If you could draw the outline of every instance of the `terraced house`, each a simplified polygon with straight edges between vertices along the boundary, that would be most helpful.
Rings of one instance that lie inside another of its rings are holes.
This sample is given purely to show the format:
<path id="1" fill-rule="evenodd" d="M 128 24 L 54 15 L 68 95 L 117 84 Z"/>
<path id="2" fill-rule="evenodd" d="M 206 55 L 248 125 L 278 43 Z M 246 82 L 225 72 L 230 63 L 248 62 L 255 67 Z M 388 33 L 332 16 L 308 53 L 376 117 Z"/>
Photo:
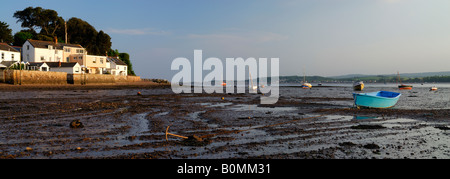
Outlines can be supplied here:
<path id="1" fill-rule="evenodd" d="M 33 40 L 29 39 L 23 44 L 22 49 L 23 57 L 23 61 L 28 62 L 71 62 L 69 61 L 75 58 L 78 59 L 83 59 L 87 53 L 85 49 L 81 45 L 73 44 L 59 43 L 55 40 L 56 41 L 47 41 Z"/>
<path id="2" fill-rule="evenodd" d="M 5 68 L 15 63 L 17 63 L 20 61 L 21 53 L 9 45 L 5 43 L 0 43 L 0 68 Z"/>
<path id="3" fill-rule="evenodd" d="M 73 44 L 59 43 L 56 39 L 53 41 L 47 41 L 33 40 L 29 39 L 24 43 L 22 47 L 22 51 L 23 61 L 31 63 L 37 63 L 60 62 L 64 64 L 61 66 L 73 66 L 74 68 L 71 72 L 76 74 L 76 73 L 84 71 L 85 73 L 94 74 L 103 74 L 107 72 L 114 75 L 122 75 L 127 76 L 127 71 L 126 64 L 119 60 L 114 60 L 113 65 L 108 64 L 110 63 L 107 56 L 88 55 L 88 52 L 82 46 L 77 44 Z M 80 66 L 73 65 L 76 61 Z M 76 68 L 81 68 L 81 70 L 75 69 Z M 65 64 L 63 63 L 71 63 L 69 64 Z M 20 57 L 20 53 L 18 56 Z"/>

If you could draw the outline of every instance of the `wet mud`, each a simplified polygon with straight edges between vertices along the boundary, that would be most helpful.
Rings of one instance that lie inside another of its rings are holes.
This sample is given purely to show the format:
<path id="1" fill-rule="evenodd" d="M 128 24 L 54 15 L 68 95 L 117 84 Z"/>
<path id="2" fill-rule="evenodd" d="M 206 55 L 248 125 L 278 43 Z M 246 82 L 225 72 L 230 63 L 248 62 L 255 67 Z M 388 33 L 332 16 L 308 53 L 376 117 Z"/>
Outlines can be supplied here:
<path id="1" fill-rule="evenodd" d="M 449 109 L 417 108 L 407 109 L 406 105 L 400 103 L 398 108 L 390 109 L 357 109 L 352 107 L 351 90 L 345 88 L 327 87 L 306 91 L 293 87 L 281 87 L 279 102 L 273 105 L 259 105 L 261 94 L 173 94 L 169 86 L 141 85 L 71 87 L 37 87 L 11 88 L 2 86 L 0 105 L 0 158 L 5 159 L 61 159 L 72 158 L 89 159 L 212 159 L 246 158 L 267 159 L 304 159 L 389 158 L 450 158 Z M 422 98 L 420 90 L 416 95 Z M 330 91 L 339 95 L 330 95 Z"/>

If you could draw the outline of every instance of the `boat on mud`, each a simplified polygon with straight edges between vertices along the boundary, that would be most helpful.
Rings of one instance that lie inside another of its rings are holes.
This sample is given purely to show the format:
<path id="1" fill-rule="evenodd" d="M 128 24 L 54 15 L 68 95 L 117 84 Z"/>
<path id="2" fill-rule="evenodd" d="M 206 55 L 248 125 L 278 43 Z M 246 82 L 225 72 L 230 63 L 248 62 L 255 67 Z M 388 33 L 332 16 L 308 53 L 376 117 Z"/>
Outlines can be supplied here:
<path id="1" fill-rule="evenodd" d="M 365 87 L 363 81 L 358 81 L 354 83 L 353 86 L 354 90 L 357 91 L 363 91 L 364 87 Z"/>
<path id="2" fill-rule="evenodd" d="M 305 89 L 311 89 L 312 87 L 312 85 L 306 81 L 306 75 L 304 72 L 304 77 L 303 82 L 305 83 L 302 84 L 302 88 Z"/>
<path id="3" fill-rule="evenodd" d="M 311 89 L 312 87 L 313 86 L 309 83 L 303 83 L 302 88 L 305 89 Z"/>
<path id="4" fill-rule="evenodd" d="M 413 86 L 411 85 L 404 85 L 401 81 L 401 79 L 398 71 L 398 76 L 397 83 L 400 83 L 400 85 L 398 85 L 399 90 L 412 90 Z"/>
<path id="5" fill-rule="evenodd" d="M 397 87 L 401 90 L 412 90 L 413 86 L 411 85 L 404 85 L 402 84 Z"/>
<path id="6" fill-rule="evenodd" d="M 353 93 L 354 101 L 355 106 L 359 108 L 359 107 L 374 108 L 390 108 L 396 105 L 401 95 L 401 93 L 392 92 L 386 91 L 377 91 L 379 92 L 365 93 Z"/>

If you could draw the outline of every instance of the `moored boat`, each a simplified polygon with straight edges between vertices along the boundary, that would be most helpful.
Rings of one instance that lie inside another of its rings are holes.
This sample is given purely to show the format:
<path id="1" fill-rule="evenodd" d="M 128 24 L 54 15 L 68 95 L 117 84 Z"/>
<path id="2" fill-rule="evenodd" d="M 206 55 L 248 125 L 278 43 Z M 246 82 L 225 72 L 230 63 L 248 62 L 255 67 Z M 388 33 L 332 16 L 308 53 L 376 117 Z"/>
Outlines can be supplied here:
<path id="1" fill-rule="evenodd" d="M 302 84 L 302 88 L 305 89 L 311 89 L 312 87 L 312 85 L 306 81 L 306 75 L 304 72 L 304 77 L 303 82 L 305 83 Z"/>
<path id="2" fill-rule="evenodd" d="M 379 92 L 365 93 L 354 93 L 353 95 L 354 99 L 354 103 L 357 107 L 378 108 L 390 108 L 396 105 L 401 95 L 400 93 L 385 91 L 377 91 Z"/>
<path id="3" fill-rule="evenodd" d="M 358 81 L 354 83 L 353 86 L 354 90 L 357 91 L 362 91 L 364 88 L 365 87 L 363 81 Z"/>
<path id="4" fill-rule="evenodd" d="M 401 90 L 412 90 L 413 86 L 411 85 L 404 85 L 402 84 L 397 87 Z"/>
<path id="5" fill-rule="evenodd" d="M 308 89 L 312 88 L 312 85 L 309 83 L 303 83 L 302 88 L 304 89 Z"/>
<path id="6" fill-rule="evenodd" d="M 398 71 L 398 78 L 397 83 L 399 83 L 401 84 L 397 87 L 401 90 L 412 90 L 413 86 L 411 85 L 406 85 L 402 84 L 399 73 Z"/>
<path id="7" fill-rule="evenodd" d="M 434 86 L 430 88 L 430 91 L 437 91 L 438 88 L 435 86 Z"/>

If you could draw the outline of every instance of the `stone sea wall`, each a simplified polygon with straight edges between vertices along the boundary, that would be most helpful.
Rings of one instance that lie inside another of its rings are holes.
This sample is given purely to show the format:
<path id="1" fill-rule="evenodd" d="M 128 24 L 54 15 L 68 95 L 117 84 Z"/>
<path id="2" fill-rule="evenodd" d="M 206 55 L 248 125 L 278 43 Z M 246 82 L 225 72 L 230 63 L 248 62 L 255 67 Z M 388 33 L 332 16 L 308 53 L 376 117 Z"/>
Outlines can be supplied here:
<path id="1" fill-rule="evenodd" d="M 7 70 L 3 71 L 3 78 L 5 83 L 14 84 L 63 84 L 67 84 L 67 73 L 63 72 L 45 72 L 41 71 L 11 70 Z"/>
<path id="2" fill-rule="evenodd" d="M 142 80 L 139 76 L 119 76 L 111 75 L 89 74 L 68 74 L 65 72 L 52 72 L 17 70 L 4 70 L 0 72 L 0 82 L 2 82 L 16 85 L 19 84 L 73 84 L 97 84 L 114 83 L 118 83 L 137 82 Z"/>

